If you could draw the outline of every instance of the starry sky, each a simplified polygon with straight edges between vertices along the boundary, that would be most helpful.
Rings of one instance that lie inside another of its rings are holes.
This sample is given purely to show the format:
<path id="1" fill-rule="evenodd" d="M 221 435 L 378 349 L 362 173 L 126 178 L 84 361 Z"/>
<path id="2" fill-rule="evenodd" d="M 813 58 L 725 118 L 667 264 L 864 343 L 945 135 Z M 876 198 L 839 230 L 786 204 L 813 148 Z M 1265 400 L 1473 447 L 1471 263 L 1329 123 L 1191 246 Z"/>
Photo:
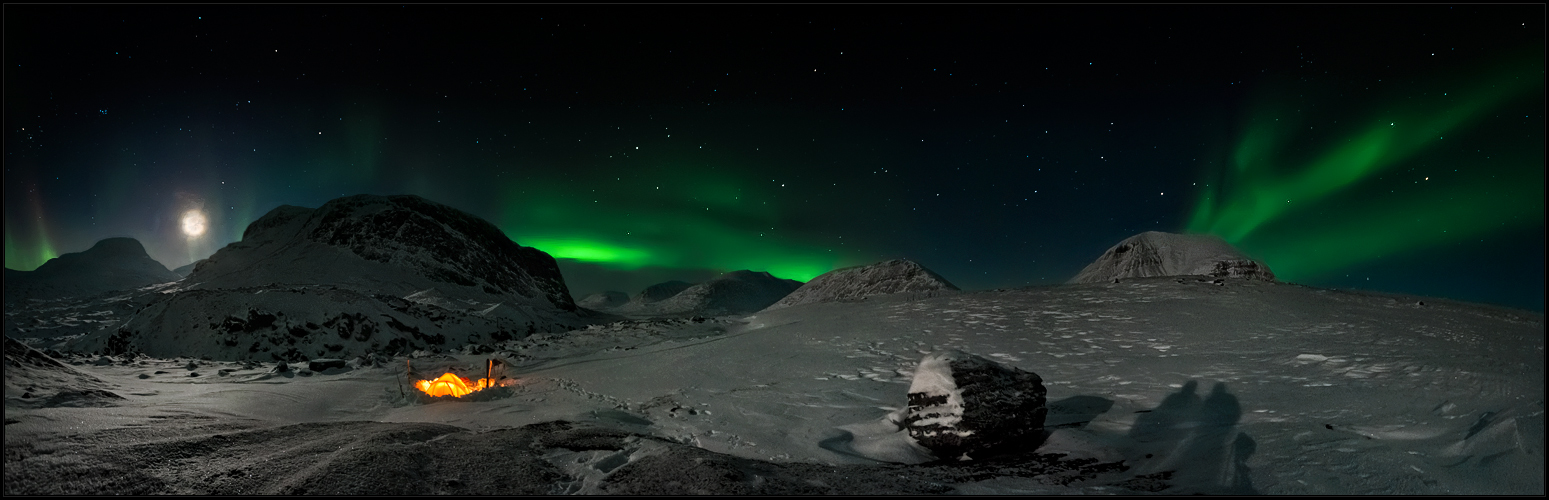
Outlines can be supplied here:
<path id="1" fill-rule="evenodd" d="M 108 237 L 132 236 L 169 269 L 184 266 L 239 238 L 247 224 L 281 204 L 311 207 L 351 194 L 415 194 L 482 216 L 519 243 L 554 254 L 575 297 L 605 290 L 630 292 L 667 279 L 701 282 L 727 270 L 750 269 L 804 281 L 831 269 L 895 258 L 914 259 L 968 290 L 1061 284 L 1121 239 L 1148 230 L 1215 234 L 1269 265 L 1282 280 L 1321 287 L 1375 289 L 1544 310 L 1544 6 L 1462 4 L 1399 6 L 824 6 L 6 5 L 4 266 L 24 271 Z"/>

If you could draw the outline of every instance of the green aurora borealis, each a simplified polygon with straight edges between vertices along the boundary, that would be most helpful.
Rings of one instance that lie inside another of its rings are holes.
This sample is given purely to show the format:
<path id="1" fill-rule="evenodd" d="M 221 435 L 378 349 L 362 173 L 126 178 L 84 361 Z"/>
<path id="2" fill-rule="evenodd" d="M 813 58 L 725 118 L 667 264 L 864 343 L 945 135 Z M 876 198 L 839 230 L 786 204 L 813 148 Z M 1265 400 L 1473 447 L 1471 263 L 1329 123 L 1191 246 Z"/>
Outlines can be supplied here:
<path id="1" fill-rule="evenodd" d="M 521 183 L 507 189 L 500 226 L 506 233 L 521 244 L 541 249 L 560 259 L 572 259 L 618 270 L 630 270 L 651 267 L 766 271 L 776 276 L 805 281 L 835 268 L 840 259 L 829 249 L 803 244 L 799 234 L 782 226 L 778 202 L 772 207 L 769 196 L 752 183 L 701 169 L 667 167 L 655 182 L 593 179 L 584 184 L 597 187 L 581 198 L 569 194 L 560 181 L 543 181 L 537 184 Z"/>
<path id="2" fill-rule="evenodd" d="M 246 226 L 280 205 L 317 207 L 341 196 L 414 194 L 482 217 L 517 243 L 555 256 L 575 298 L 606 290 L 630 292 L 667 280 L 701 281 L 741 268 L 805 282 L 831 269 L 909 258 L 969 290 L 1062 284 L 1116 242 L 1143 231 L 1214 233 L 1269 266 L 1280 279 L 1304 285 L 1420 294 L 1543 309 L 1544 158 L 1542 6 L 1178 6 L 974 6 L 842 15 L 795 8 L 711 24 L 675 14 L 598 13 L 566 6 L 168 6 L 164 7 L 26 5 L 8 7 L 5 267 L 24 271 L 108 237 L 133 237 L 169 269 L 189 264 L 241 239 Z M 186 238 L 176 221 L 187 209 L 207 214 L 208 230 Z M 1471 273 L 1481 258 L 1506 264 L 1512 273 Z"/>
<path id="3" fill-rule="evenodd" d="M 1188 232 L 1214 234 L 1270 265 L 1280 279 L 1295 281 L 1331 274 L 1376 258 L 1544 223 L 1544 159 L 1541 148 L 1536 153 L 1520 150 L 1488 157 L 1457 152 L 1444 142 L 1482 133 L 1469 127 L 1488 114 L 1499 114 L 1504 103 L 1543 92 L 1543 62 L 1531 62 L 1515 61 L 1487 71 L 1470 72 L 1467 80 L 1431 82 L 1406 89 L 1404 99 L 1393 95 L 1375 107 L 1327 120 L 1336 133 L 1319 136 L 1308 133 L 1316 128 L 1301 110 L 1288 107 L 1284 93 L 1262 94 L 1226 166 L 1206 176 L 1219 180 L 1200 194 L 1188 224 Z M 1414 188 L 1384 192 L 1377 179 L 1385 175 L 1412 181 Z M 1467 170 L 1495 172 L 1489 177 L 1455 175 Z"/>

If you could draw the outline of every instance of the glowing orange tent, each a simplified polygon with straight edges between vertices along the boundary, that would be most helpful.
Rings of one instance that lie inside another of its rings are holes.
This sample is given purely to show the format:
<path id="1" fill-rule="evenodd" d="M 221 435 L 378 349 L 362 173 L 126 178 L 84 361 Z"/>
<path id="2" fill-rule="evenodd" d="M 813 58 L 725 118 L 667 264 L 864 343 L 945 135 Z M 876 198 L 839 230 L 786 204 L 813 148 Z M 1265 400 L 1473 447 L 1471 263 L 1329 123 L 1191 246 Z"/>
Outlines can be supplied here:
<path id="1" fill-rule="evenodd" d="M 447 396 L 460 397 L 495 385 L 492 374 L 494 361 L 488 360 L 487 377 L 476 381 L 464 378 L 449 372 L 433 380 L 420 380 L 414 383 L 415 387 L 428 395 L 436 397 Z"/>

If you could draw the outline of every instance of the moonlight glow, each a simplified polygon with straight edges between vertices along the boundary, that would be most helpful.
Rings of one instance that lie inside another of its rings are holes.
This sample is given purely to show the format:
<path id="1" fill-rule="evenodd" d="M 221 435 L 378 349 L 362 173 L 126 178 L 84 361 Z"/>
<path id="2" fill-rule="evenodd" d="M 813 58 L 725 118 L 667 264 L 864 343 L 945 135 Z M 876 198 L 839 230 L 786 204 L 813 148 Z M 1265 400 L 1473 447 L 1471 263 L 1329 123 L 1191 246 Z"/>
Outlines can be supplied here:
<path id="1" fill-rule="evenodd" d="M 205 215 L 196 210 L 191 210 L 184 213 L 181 219 L 181 226 L 183 231 L 190 239 L 198 237 L 204 233 L 207 225 Z"/>

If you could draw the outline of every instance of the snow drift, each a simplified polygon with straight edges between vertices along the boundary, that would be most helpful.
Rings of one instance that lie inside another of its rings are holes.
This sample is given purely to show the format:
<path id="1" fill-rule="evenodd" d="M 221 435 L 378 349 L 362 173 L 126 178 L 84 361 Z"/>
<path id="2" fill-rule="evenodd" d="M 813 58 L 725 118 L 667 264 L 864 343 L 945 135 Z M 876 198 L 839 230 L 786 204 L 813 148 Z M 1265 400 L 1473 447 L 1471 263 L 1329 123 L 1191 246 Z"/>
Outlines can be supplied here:
<path id="1" fill-rule="evenodd" d="M 1076 275 L 1067 283 L 1089 283 L 1108 282 L 1116 279 L 1186 275 L 1209 275 L 1219 277 L 1238 277 L 1274 281 L 1274 276 L 1267 265 L 1250 259 L 1218 237 L 1207 235 L 1184 235 L 1153 231 L 1149 231 L 1125 239 L 1109 249 L 1099 258 Z"/>
<path id="2" fill-rule="evenodd" d="M 95 376 L 82 372 L 64 364 L 50 356 L 10 337 L 4 337 L 5 395 L 7 408 L 13 405 L 26 408 L 67 406 L 72 407 L 111 406 L 125 398 L 107 390 L 115 386 Z"/>

